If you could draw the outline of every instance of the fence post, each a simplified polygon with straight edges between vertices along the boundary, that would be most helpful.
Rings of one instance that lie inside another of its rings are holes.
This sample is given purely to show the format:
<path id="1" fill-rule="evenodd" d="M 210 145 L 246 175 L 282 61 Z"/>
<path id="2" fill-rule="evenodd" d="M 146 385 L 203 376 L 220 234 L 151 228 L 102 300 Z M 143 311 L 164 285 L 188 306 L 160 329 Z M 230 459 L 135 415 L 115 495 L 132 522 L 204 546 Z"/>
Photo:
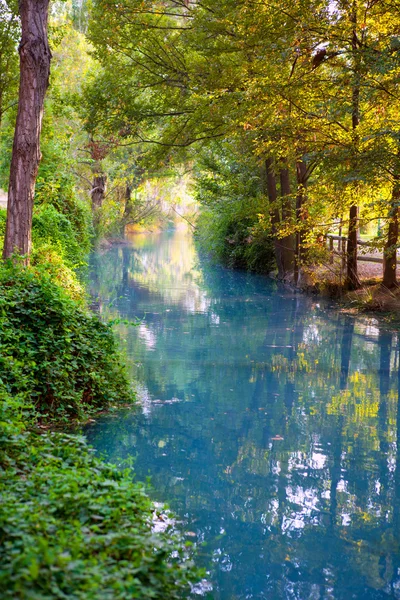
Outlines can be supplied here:
<path id="1" fill-rule="evenodd" d="M 333 252 L 334 248 L 334 241 L 332 237 L 329 237 L 329 242 L 330 260 L 330 264 L 333 264 L 334 260 Z"/>
<path id="2" fill-rule="evenodd" d="M 347 240 L 343 238 L 342 239 L 342 269 L 345 270 L 346 268 L 346 250 Z"/>

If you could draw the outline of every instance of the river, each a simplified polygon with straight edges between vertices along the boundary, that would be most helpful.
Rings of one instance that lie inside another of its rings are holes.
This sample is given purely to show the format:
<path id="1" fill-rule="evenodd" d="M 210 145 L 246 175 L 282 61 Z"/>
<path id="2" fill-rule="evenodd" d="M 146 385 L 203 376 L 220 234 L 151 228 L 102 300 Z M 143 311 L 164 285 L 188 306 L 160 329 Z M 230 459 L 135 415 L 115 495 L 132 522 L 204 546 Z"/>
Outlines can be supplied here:
<path id="1" fill-rule="evenodd" d="M 141 319 L 135 328 L 123 321 L 115 327 L 133 379 L 138 380 L 139 409 L 118 411 L 101 418 L 86 431 L 90 443 L 107 458 L 117 463 L 134 456 L 137 478 L 151 477 L 154 499 L 168 503 L 182 521 L 189 540 L 198 544 L 199 562 L 209 571 L 202 591 L 215 600 L 269 599 L 356 600 L 400 598 L 400 458 L 399 353 L 397 337 L 374 319 L 349 317 L 319 298 L 293 293 L 267 277 L 230 271 L 198 258 L 191 236 L 180 231 L 160 234 L 134 234 L 131 245 L 109 249 L 92 257 L 91 291 L 104 318 Z"/>

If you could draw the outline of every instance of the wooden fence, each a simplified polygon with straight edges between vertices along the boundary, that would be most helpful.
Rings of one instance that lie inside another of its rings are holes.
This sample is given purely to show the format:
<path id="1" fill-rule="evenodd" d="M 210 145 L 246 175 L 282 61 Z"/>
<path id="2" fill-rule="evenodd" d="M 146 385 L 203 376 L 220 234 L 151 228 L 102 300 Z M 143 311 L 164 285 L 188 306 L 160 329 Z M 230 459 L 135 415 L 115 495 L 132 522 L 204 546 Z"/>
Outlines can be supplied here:
<path id="1" fill-rule="evenodd" d="M 332 264 L 334 261 L 334 256 L 340 256 L 342 260 L 342 264 L 343 270 L 346 266 L 346 251 L 347 237 L 336 235 L 328 234 L 324 237 L 326 238 L 326 242 L 330 252 L 330 263 Z M 357 261 L 371 262 L 383 264 L 383 257 L 375 256 L 357 255 Z M 370 243 L 365 241 L 357 240 L 357 245 L 360 246 L 369 247 Z M 334 242 L 337 241 L 337 248 L 334 247 Z"/>

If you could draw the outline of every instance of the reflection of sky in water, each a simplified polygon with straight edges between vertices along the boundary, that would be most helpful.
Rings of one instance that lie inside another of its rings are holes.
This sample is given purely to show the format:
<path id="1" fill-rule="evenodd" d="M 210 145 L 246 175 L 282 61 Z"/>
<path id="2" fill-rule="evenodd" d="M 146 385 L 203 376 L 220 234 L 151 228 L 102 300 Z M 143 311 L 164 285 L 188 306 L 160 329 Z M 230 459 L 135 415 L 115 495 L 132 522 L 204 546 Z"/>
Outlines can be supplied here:
<path id="1" fill-rule="evenodd" d="M 294 295 L 264 277 L 233 272 L 198 261 L 191 238 L 182 233 L 133 236 L 133 245 L 114 249 L 93 258 L 92 290 L 100 312 L 106 317 L 142 320 L 136 328 L 123 323 L 116 327 L 132 375 L 137 381 L 142 410 L 125 411 L 117 417 L 105 417 L 87 431 L 93 445 L 117 462 L 129 456 L 136 456 L 136 471 L 141 478 L 151 474 L 154 487 L 153 496 L 170 504 L 185 524 L 189 539 L 199 543 L 199 560 L 210 573 L 197 589 L 216 599 L 369 599 L 400 598 L 400 494 L 398 392 L 399 357 L 397 336 L 380 328 L 376 319 L 357 319 L 343 315 L 311 297 Z"/>

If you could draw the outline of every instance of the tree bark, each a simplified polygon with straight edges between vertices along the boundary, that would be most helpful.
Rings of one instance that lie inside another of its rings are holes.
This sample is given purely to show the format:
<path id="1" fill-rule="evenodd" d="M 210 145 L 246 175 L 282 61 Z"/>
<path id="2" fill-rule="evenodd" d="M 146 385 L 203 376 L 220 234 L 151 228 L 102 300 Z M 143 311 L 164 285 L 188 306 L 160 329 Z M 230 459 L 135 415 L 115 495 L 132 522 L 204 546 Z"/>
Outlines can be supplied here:
<path id="1" fill-rule="evenodd" d="M 358 227 L 358 205 L 353 205 L 350 207 L 347 246 L 347 288 L 353 290 L 359 288 L 361 284 L 358 274 L 357 254 L 358 256 L 357 247 L 357 241 L 358 237 L 357 233 Z"/>
<path id="2" fill-rule="evenodd" d="M 126 226 L 129 222 L 133 211 L 132 194 L 132 187 L 128 184 L 126 184 L 125 193 L 125 203 L 123 216 L 122 216 L 120 232 L 121 236 L 125 236 L 125 230 Z"/>
<path id="3" fill-rule="evenodd" d="M 302 159 L 296 162 L 296 170 L 298 189 L 297 187 L 296 204 L 296 225 L 297 227 L 295 243 L 294 281 L 296 285 L 299 283 L 300 279 L 301 264 L 304 257 L 304 234 L 302 226 L 302 222 L 305 218 L 303 208 L 305 197 L 305 189 L 307 181 L 307 163 Z"/>
<path id="4" fill-rule="evenodd" d="M 94 176 L 93 180 L 91 193 L 92 201 L 92 209 L 94 213 L 101 208 L 104 200 L 106 188 L 106 174 L 98 174 Z"/>
<path id="5" fill-rule="evenodd" d="M 280 169 L 280 185 L 282 201 L 282 219 L 284 220 L 289 219 L 292 215 L 292 209 L 290 197 L 291 190 L 290 187 L 290 177 L 289 168 L 286 166 Z"/>
<path id="6" fill-rule="evenodd" d="M 271 218 L 272 232 L 275 253 L 275 257 L 278 270 L 278 277 L 283 279 L 284 273 L 282 255 L 282 242 L 277 236 L 279 225 L 281 220 L 279 210 L 277 204 L 277 193 L 276 178 L 274 168 L 273 160 L 269 157 L 265 162 L 267 181 L 267 193 L 269 201 L 269 210 Z"/>
<path id="7" fill-rule="evenodd" d="M 36 179 L 41 156 L 40 149 L 40 136 L 42 123 L 44 100 L 49 81 L 51 55 L 47 36 L 49 0 L 19 0 L 19 9 L 21 20 L 22 34 L 19 48 L 20 62 L 20 81 L 17 119 L 14 136 L 8 194 L 7 220 L 3 256 L 8 259 L 14 252 L 25 256 L 28 263 L 31 250 L 32 211 Z"/>
<path id="8" fill-rule="evenodd" d="M 351 19 L 353 29 L 352 34 L 352 48 L 353 58 L 354 80 L 352 92 L 352 121 L 353 141 L 355 153 L 355 157 L 353 163 L 357 164 L 357 154 L 358 136 L 357 131 L 360 120 L 360 111 L 359 107 L 360 99 L 360 67 L 357 30 L 357 0 L 353 0 Z M 346 284 L 349 289 L 353 290 L 359 288 L 361 284 L 358 274 L 357 252 L 358 226 L 358 207 L 356 202 L 350 207 L 349 214 L 349 221 L 347 247 L 347 279 Z"/>
<path id="9" fill-rule="evenodd" d="M 392 207 L 389 214 L 389 224 L 388 228 L 387 239 L 384 250 L 383 267 L 383 277 L 382 286 L 390 289 L 398 286 L 396 273 L 397 263 L 397 248 L 399 228 L 398 218 L 399 216 L 400 192 L 400 182 L 396 182 L 392 194 Z"/>
<path id="10" fill-rule="evenodd" d="M 104 199 L 106 190 L 106 186 L 107 176 L 103 173 L 96 173 L 93 177 L 92 189 L 91 192 L 92 207 L 93 223 L 96 230 L 99 225 L 100 221 L 100 210 L 103 204 Z"/>
<path id="11" fill-rule="evenodd" d="M 290 195 L 291 191 L 290 186 L 290 175 L 288 167 L 286 166 L 280 170 L 280 185 L 282 201 L 282 221 L 285 222 L 291 221 L 292 217 L 292 201 Z M 289 235 L 281 238 L 282 248 L 282 259 L 284 275 L 286 277 L 289 273 L 293 273 L 294 263 L 294 244 L 295 240 L 293 235 Z"/>

